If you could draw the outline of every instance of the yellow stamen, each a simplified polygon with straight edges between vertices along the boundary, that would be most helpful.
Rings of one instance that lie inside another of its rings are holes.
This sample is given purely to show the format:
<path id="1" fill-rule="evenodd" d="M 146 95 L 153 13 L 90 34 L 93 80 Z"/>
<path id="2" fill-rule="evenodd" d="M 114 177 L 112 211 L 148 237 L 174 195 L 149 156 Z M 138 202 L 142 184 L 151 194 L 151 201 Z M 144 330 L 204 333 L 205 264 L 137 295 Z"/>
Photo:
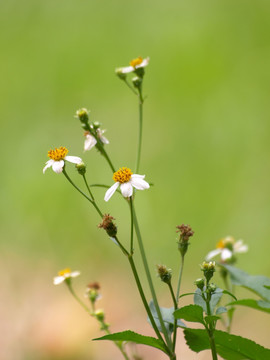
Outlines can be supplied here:
<path id="1" fill-rule="evenodd" d="M 51 159 L 56 161 L 63 160 L 67 154 L 68 152 L 68 151 L 65 147 L 61 147 L 59 148 L 55 148 L 55 150 L 52 150 L 48 151 L 48 155 L 50 158 Z"/>
<path id="2" fill-rule="evenodd" d="M 139 65 L 143 62 L 143 58 L 141 57 L 139 57 L 130 61 L 130 66 L 134 67 L 134 68 Z"/>
<path id="3" fill-rule="evenodd" d="M 133 174 L 130 169 L 126 167 L 123 167 L 118 170 L 118 171 L 113 174 L 113 179 L 115 182 L 124 183 L 129 181 L 131 177 L 132 173 Z"/>
<path id="4" fill-rule="evenodd" d="M 59 271 L 58 274 L 59 276 L 63 276 L 67 274 L 70 274 L 71 273 L 71 269 L 70 268 L 66 268 L 64 269 Z"/>
<path id="5" fill-rule="evenodd" d="M 234 238 L 230 236 L 227 237 L 222 239 L 217 243 L 216 248 L 220 249 L 224 249 L 225 248 L 229 245 L 233 245 L 235 242 Z"/>

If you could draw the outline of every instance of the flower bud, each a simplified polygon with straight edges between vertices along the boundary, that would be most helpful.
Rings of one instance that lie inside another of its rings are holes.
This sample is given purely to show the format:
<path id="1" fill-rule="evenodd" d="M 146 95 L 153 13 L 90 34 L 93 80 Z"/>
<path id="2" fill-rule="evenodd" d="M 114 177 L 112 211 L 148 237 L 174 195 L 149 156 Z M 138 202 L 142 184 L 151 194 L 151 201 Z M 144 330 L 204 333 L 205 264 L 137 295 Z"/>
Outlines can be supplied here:
<path id="1" fill-rule="evenodd" d="M 137 77 L 132 78 L 132 82 L 135 88 L 139 88 L 137 89 L 141 88 L 142 82 L 143 81 L 141 77 L 135 76 Z"/>
<path id="2" fill-rule="evenodd" d="M 116 75 L 122 80 L 125 80 L 127 76 L 126 74 L 122 72 L 122 68 L 117 68 L 115 71 Z"/>
<path id="3" fill-rule="evenodd" d="M 204 288 L 205 283 L 204 279 L 200 278 L 198 278 L 194 283 L 197 287 L 198 288 L 202 291 Z"/>
<path id="4" fill-rule="evenodd" d="M 164 265 L 157 265 L 157 267 L 158 275 L 163 282 L 169 284 L 171 280 L 172 274 L 172 270 L 168 268 Z"/>
<path id="5" fill-rule="evenodd" d="M 94 129 L 96 129 L 100 128 L 101 124 L 100 122 L 96 121 L 92 124 Z"/>
<path id="6" fill-rule="evenodd" d="M 75 166 L 77 170 L 80 175 L 84 175 L 86 172 L 86 166 L 83 162 L 81 163 L 75 165 Z"/>
<path id="7" fill-rule="evenodd" d="M 101 288 L 100 287 L 99 283 L 95 282 L 94 283 L 90 283 L 87 287 L 85 296 L 89 298 L 90 302 L 94 304 L 96 301 L 97 300 L 101 298 L 101 296 L 99 292 L 97 291 Z"/>
<path id="8" fill-rule="evenodd" d="M 89 112 L 86 108 L 82 108 L 78 110 L 77 109 L 75 117 L 77 117 L 81 122 L 85 124 L 88 123 L 89 119 Z"/>
<path id="9" fill-rule="evenodd" d="M 212 283 L 208 285 L 208 290 L 211 294 L 215 292 L 217 288 L 218 287 L 214 284 Z"/>
<path id="10" fill-rule="evenodd" d="M 98 320 L 102 322 L 103 320 L 104 322 L 105 315 L 104 310 L 100 309 L 99 309 L 97 310 L 96 310 L 94 314 L 97 319 Z"/>
<path id="11" fill-rule="evenodd" d="M 208 283 L 211 278 L 212 278 L 215 271 L 215 262 L 211 262 L 207 263 L 208 262 L 203 262 L 202 266 L 201 264 L 201 269 L 204 273 L 204 274 L 205 277 Z"/>

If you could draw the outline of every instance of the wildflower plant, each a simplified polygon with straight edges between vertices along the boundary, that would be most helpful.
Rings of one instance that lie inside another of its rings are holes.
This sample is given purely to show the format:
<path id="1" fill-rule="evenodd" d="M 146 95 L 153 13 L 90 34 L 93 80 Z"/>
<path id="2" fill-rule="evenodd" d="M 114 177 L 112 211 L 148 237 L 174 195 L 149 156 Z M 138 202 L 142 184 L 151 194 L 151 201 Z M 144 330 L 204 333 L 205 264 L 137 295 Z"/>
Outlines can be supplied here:
<path id="1" fill-rule="evenodd" d="M 262 276 L 252 276 L 233 266 L 237 261 L 238 254 L 246 252 L 249 248 L 241 241 L 236 241 L 231 237 L 227 237 L 218 242 L 216 249 L 208 253 L 200 266 L 202 274 L 193 284 L 189 293 L 181 293 L 181 283 L 184 271 L 184 265 L 194 233 L 190 225 L 181 224 L 176 227 L 178 235 L 176 246 L 180 254 L 176 272 L 178 276 L 174 282 L 174 271 L 165 265 L 157 265 L 157 275 L 168 291 L 168 295 L 171 299 L 171 308 L 160 307 L 152 277 L 154 272 L 149 267 L 135 206 L 135 200 L 138 190 L 151 190 L 151 184 L 145 180 L 145 175 L 140 175 L 144 97 L 143 88 L 146 69 L 151 59 L 139 57 L 130 61 L 128 66 L 116 68 L 116 76 L 136 95 L 139 107 L 138 122 L 138 143 L 134 173 L 126 165 L 116 170 L 108 152 L 109 140 L 103 136 L 104 132 L 101 128 L 101 124 L 92 120 L 89 111 L 85 108 L 79 109 L 75 115 L 84 131 L 85 140 L 83 146 L 85 152 L 95 147 L 111 170 L 114 184 L 89 184 L 86 178 L 87 166 L 79 156 L 67 156 L 68 150 L 64 146 L 48 152 L 49 159 L 44 167 L 43 173 L 50 167 L 58 174 L 62 173 L 68 181 L 90 204 L 100 219 L 99 228 L 104 230 L 108 237 L 118 246 L 120 255 L 124 255 L 130 268 L 149 322 L 155 332 L 153 337 L 147 336 L 128 330 L 112 334 L 104 310 L 96 307 L 97 303 L 101 296 L 98 282 L 92 282 L 86 287 L 85 296 L 87 304 L 74 292 L 73 283 L 80 273 L 67 268 L 59 272 L 53 281 L 55 285 L 65 283 L 74 298 L 100 325 L 100 330 L 106 334 L 94 340 L 111 340 L 117 347 L 125 360 L 138 359 L 138 355 L 131 352 L 127 345 L 136 343 L 151 346 L 163 352 L 171 360 L 181 359 L 181 348 L 176 350 L 177 336 L 184 336 L 187 344 L 191 350 L 197 353 L 209 349 L 213 360 L 217 360 L 219 355 L 224 359 L 245 359 L 264 360 L 270 357 L 270 351 L 252 341 L 230 333 L 232 325 L 233 315 L 238 306 L 246 306 L 270 314 L 270 279 Z M 101 210 L 116 192 L 121 194 L 130 211 L 130 238 L 128 246 L 118 235 L 118 226 L 115 216 Z M 139 252 L 152 299 L 147 299 L 141 277 L 134 259 L 134 252 Z M 71 178 L 66 167 L 67 162 L 75 163 L 75 170 L 83 179 L 85 190 L 81 189 Z M 236 299 L 235 286 L 242 286 L 257 294 L 258 299 Z M 96 199 L 94 194 L 96 186 L 104 188 L 104 203 L 100 204 Z M 218 269 L 223 280 L 224 290 L 212 281 Z M 181 298 L 193 294 L 192 304 L 185 306 L 181 306 Z M 189 322 L 199 323 L 199 328 L 189 327 Z M 224 331 L 216 329 L 218 322 L 224 325 Z M 220 255 L 220 261 L 214 262 L 211 258 Z M 137 242 L 133 241 L 136 236 Z"/>

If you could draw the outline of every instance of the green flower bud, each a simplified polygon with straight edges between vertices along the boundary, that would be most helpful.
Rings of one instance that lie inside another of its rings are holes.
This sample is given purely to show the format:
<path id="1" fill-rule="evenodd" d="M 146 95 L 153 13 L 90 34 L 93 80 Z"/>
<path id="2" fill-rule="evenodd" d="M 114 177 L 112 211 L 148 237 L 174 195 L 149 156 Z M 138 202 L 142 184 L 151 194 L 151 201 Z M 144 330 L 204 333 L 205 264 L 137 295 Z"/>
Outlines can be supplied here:
<path id="1" fill-rule="evenodd" d="M 216 266 L 215 262 L 211 262 L 207 263 L 208 262 L 203 262 L 202 266 L 201 264 L 201 269 L 204 273 L 204 275 L 208 283 L 211 278 L 212 278 L 215 271 L 215 264 Z"/>
<path id="2" fill-rule="evenodd" d="M 135 88 L 139 88 L 137 89 L 141 88 L 142 82 L 143 81 L 141 77 L 135 76 L 137 77 L 132 78 L 132 82 Z"/>
<path id="3" fill-rule="evenodd" d="M 117 68 L 115 71 L 116 75 L 122 80 L 125 80 L 127 76 L 126 74 L 122 72 L 122 68 Z"/>
<path id="4" fill-rule="evenodd" d="M 208 290 L 211 294 L 215 292 L 217 288 L 218 287 L 214 284 L 212 283 L 208 285 Z"/>
<path id="5" fill-rule="evenodd" d="M 80 175 L 84 175 L 86 172 L 86 166 L 83 162 L 81 163 L 75 165 L 75 166 L 77 170 Z"/>
<path id="6" fill-rule="evenodd" d="M 82 108 L 76 111 L 76 113 L 75 117 L 76 117 L 83 123 L 88 123 L 89 119 L 89 112 L 86 108 Z"/>
<path id="7" fill-rule="evenodd" d="M 198 278 L 194 283 L 197 287 L 198 288 L 202 291 L 204 289 L 205 281 L 204 279 L 200 278 Z"/>
<path id="8" fill-rule="evenodd" d="M 97 319 L 102 322 L 104 320 L 105 316 L 105 314 L 103 310 L 101 309 L 97 309 L 99 310 L 96 310 L 94 314 Z"/>

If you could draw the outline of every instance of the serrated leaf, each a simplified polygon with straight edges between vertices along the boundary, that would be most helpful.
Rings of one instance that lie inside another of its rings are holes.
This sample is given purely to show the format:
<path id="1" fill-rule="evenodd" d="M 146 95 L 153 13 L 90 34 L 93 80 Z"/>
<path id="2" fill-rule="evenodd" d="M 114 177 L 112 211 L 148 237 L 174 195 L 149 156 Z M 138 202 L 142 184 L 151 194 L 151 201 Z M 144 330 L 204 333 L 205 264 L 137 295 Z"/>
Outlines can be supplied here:
<path id="1" fill-rule="evenodd" d="M 100 340 L 121 341 L 128 341 L 133 342 L 139 344 L 147 345 L 158 349 L 166 353 L 167 355 L 167 352 L 161 340 L 151 337 L 142 335 L 129 330 L 121 332 L 107 335 L 106 335 L 102 337 L 93 339 L 94 340 Z"/>
<path id="2" fill-rule="evenodd" d="M 232 283 L 236 285 L 242 286 L 254 292 L 259 295 L 263 299 L 269 302 L 270 302 L 270 293 L 267 287 L 269 286 L 270 288 L 270 279 L 264 276 L 256 276 L 250 275 L 241 270 L 229 265 L 221 265 L 229 272 L 231 279 Z"/>
<path id="3" fill-rule="evenodd" d="M 177 319 L 183 319 L 187 321 L 194 322 L 198 322 L 202 324 L 204 324 L 203 315 L 203 310 L 201 306 L 197 305 L 188 305 L 179 309 L 174 312 L 174 317 Z"/>
<path id="4" fill-rule="evenodd" d="M 261 300 L 247 299 L 242 299 L 244 300 L 240 300 L 227 304 L 232 306 L 237 305 L 241 305 L 245 306 L 258 310 L 265 312 L 270 313 L 270 302 L 265 301 Z"/>
<path id="5" fill-rule="evenodd" d="M 173 314 L 175 310 L 172 306 L 172 308 L 168 308 L 160 307 L 161 314 L 164 321 L 165 327 L 168 334 L 171 335 L 174 329 L 174 318 Z M 156 310 L 155 306 L 152 300 L 151 300 L 149 304 L 149 307 L 152 314 L 155 322 L 158 328 L 162 333 L 163 331 Z M 186 327 L 186 325 L 180 320 L 177 321 L 177 326 L 182 327 Z M 148 320 L 150 323 L 149 319 Z"/>
<path id="6" fill-rule="evenodd" d="M 265 348 L 251 340 L 238 336 L 229 334 L 222 331 L 216 330 L 214 334 L 217 352 L 223 359 L 228 360 L 263 360 L 270 359 L 270 349 Z M 184 333 L 186 342 L 190 349 L 198 353 L 199 352 L 205 350 L 210 349 L 210 345 L 208 336 L 206 330 L 202 329 L 184 329 Z"/>
<path id="7" fill-rule="evenodd" d="M 210 303 L 210 307 L 211 313 L 213 313 L 223 294 L 223 289 L 219 288 L 218 287 L 212 295 Z M 196 289 L 194 297 L 194 303 L 202 307 L 205 313 L 207 313 L 206 303 L 205 302 L 202 297 L 202 293 L 200 289 Z"/>
<path id="8" fill-rule="evenodd" d="M 227 312 L 227 308 L 222 306 L 220 308 L 219 306 L 216 310 L 216 315 L 221 314 Z"/>

